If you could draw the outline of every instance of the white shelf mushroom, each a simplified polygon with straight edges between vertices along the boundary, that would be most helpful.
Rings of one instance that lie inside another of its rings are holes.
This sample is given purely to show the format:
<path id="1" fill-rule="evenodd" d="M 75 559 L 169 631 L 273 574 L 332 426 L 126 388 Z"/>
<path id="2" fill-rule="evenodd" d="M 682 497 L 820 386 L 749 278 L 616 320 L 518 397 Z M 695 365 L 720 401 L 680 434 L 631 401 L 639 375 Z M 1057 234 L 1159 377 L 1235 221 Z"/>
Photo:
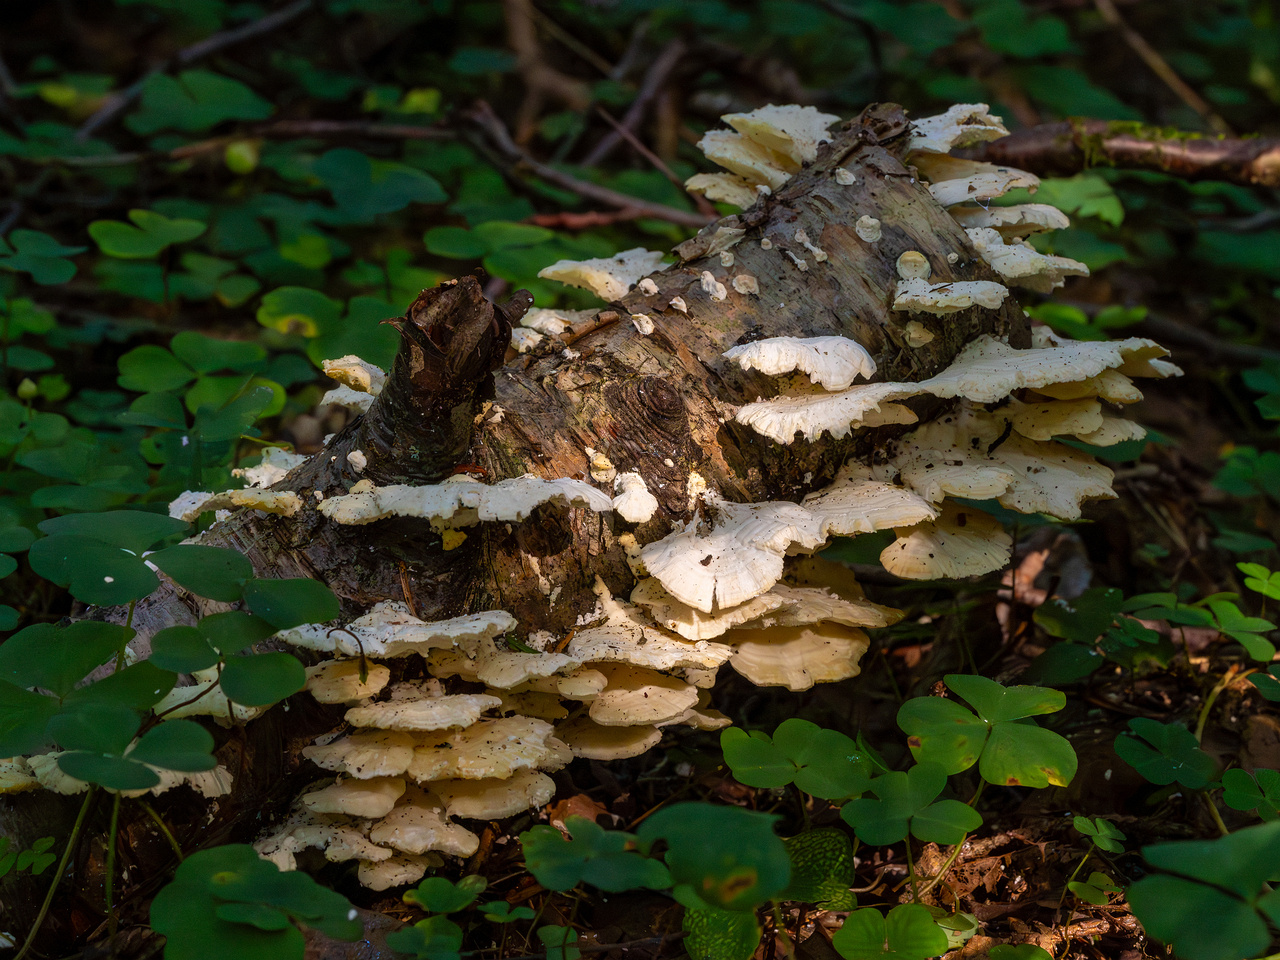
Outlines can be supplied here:
<path id="1" fill-rule="evenodd" d="M 539 278 L 556 280 L 568 285 L 587 289 L 602 300 L 613 301 L 621 298 L 642 278 L 660 269 L 662 265 L 663 255 L 660 251 L 650 251 L 643 248 L 634 248 L 608 258 L 595 258 L 582 261 L 562 260 L 540 270 L 538 274 Z"/>
<path id="2" fill-rule="evenodd" d="M 807 374 L 811 381 L 830 391 L 839 391 L 848 388 L 858 376 L 870 380 L 876 373 L 876 364 L 866 349 L 855 341 L 838 336 L 807 338 L 782 337 L 764 339 L 733 347 L 722 355 L 745 369 L 755 369 L 769 376 L 777 376 L 795 371 Z"/>

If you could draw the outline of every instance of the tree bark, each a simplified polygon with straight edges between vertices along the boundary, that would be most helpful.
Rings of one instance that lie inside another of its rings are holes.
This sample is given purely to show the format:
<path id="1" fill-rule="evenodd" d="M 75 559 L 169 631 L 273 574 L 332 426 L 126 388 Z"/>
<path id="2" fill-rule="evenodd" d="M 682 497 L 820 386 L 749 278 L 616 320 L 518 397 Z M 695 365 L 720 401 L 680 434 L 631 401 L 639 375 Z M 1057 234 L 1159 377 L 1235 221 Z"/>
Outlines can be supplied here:
<path id="1" fill-rule="evenodd" d="M 547 630 L 561 636 L 596 603 L 590 588 L 599 575 L 616 595 L 626 595 L 634 582 L 617 539 L 629 531 L 642 543 L 660 538 L 696 507 L 687 490 L 694 471 L 720 495 L 736 501 L 793 500 L 826 483 L 850 456 L 869 456 L 886 433 L 863 430 L 852 438 L 777 446 L 731 420 L 736 406 L 774 392 L 774 381 L 723 361 L 722 352 L 737 343 L 773 336 L 845 335 L 864 345 L 877 360 L 879 380 L 919 380 L 939 371 L 973 337 L 988 332 L 1027 346 L 1026 321 L 1013 296 L 997 311 L 976 308 L 942 318 L 891 312 L 898 255 L 916 249 L 930 259 L 936 280 L 998 280 L 971 247 L 963 230 L 931 197 L 901 157 L 908 126 L 900 107 L 877 104 L 851 123 L 787 186 L 740 215 L 722 219 L 676 249 L 680 261 L 653 275 L 654 294 L 635 289 L 578 332 L 502 363 L 511 328 L 529 303 L 523 292 L 501 307 L 485 301 L 475 278 L 465 277 L 422 294 L 399 324 L 403 341 L 383 394 L 324 449 L 275 486 L 300 493 L 307 506 L 292 519 L 243 511 L 202 534 L 201 542 L 241 549 L 260 576 L 314 576 L 336 591 L 349 618 L 382 599 L 406 600 L 423 620 L 500 607 L 516 615 L 522 631 Z M 357 527 L 334 525 L 316 510 L 317 496 L 339 495 L 364 478 L 380 483 L 432 483 L 461 470 L 491 481 L 525 474 L 589 480 L 587 446 L 604 453 L 620 471 L 637 470 L 660 503 L 654 518 L 636 527 L 615 516 L 546 505 L 525 523 L 475 526 L 461 547 L 447 551 L 427 521 L 398 518 Z M 251 839 L 308 774 L 296 750 L 339 722 L 340 714 L 300 697 L 245 727 L 219 732 L 219 758 L 238 774 L 232 796 L 210 805 L 179 788 L 154 801 L 184 848 Z M 41 946 L 62 956 L 101 922 L 101 839 L 82 842 Z M 119 867 L 129 872 L 122 894 L 125 923 L 145 923 L 145 907 L 172 867 L 172 854 L 146 816 L 136 811 L 126 815 Z M 135 609 L 136 653 L 146 655 L 150 635 L 166 625 L 192 622 L 211 607 L 168 582 Z M 45 816 L 14 815 L 40 799 L 17 798 L 0 806 L 0 833 L 23 843 L 49 832 L 66 837 L 64 804 L 45 804 Z M 19 929 L 49 877 L 37 884 L 9 881 L 0 894 Z M 936 338 L 924 347 L 908 347 L 902 329 L 913 318 L 927 325 Z M 717 230 L 743 230 L 728 266 L 716 244 Z M 854 229 L 862 215 L 881 221 L 882 239 L 866 243 Z M 754 276 L 759 294 L 736 293 L 733 277 Z M 655 329 L 642 337 L 629 317 L 643 312 Z M 359 449 L 368 463 L 357 472 L 348 455 Z M 841 166 L 855 176 L 844 185 L 833 174 Z"/>

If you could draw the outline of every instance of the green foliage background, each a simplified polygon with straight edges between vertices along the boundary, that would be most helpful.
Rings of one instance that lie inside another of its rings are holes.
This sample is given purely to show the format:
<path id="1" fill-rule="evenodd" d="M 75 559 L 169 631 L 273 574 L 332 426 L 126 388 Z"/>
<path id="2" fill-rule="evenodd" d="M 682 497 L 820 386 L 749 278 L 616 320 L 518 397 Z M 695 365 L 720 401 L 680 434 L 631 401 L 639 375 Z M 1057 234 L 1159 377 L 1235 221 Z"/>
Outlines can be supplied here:
<path id="1" fill-rule="evenodd" d="M 1277 135 L 1280 51 L 1275 5 L 1257 0 L 1122 4 L 1090 4 L 1020 0 L 607 0 L 529 4 L 480 0 L 303 0 L 290 4 L 196 0 L 101 0 L 75 4 L 7 5 L 0 13 L 0 388 L 0 757 L 61 746 L 63 771 L 111 791 L 146 788 L 162 773 L 212 767 L 212 738 L 193 721 L 159 723 L 153 709 L 182 672 L 217 670 L 222 691 L 243 707 L 269 706 L 301 688 L 301 664 L 289 654 L 246 654 L 247 646 L 284 625 L 336 616 L 336 598 L 312 582 L 256 580 L 241 556 L 172 545 L 193 528 L 166 518 L 166 504 L 184 490 L 223 490 L 272 443 L 311 453 L 344 415 L 319 409 L 321 360 L 353 352 L 385 368 L 397 344 L 387 320 L 440 279 L 479 270 L 491 295 L 525 286 L 540 306 L 590 306 L 586 295 L 536 278 L 549 262 L 679 243 L 700 211 L 677 183 L 707 166 L 692 143 L 725 112 L 799 100 L 850 117 L 871 101 L 896 100 L 922 116 L 958 101 L 985 101 L 1017 127 L 1079 115 L 1191 132 Z M 1280 598 L 1275 540 L 1280 492 L 1280 352 L 1276 348 L 1280 223 L 1273 190 L 1104 168 L 1047 180 L 1036 198 L 1072 213 L 1073 227 L 1036 243 L 1094 269 L 1051 303 L 1025 302 L 1035 318 L 1077 339 L 1146 333 L 1186 349 L 1199 398 L 1160 391 L 1153 439 L 1107 452 L 1119 467 L 1182 484 L 1186 514 L 1141 527 L 1125 552 L 1088 544 L 1103 586 L 1040 607 L 1033 621 L 1046 648 L 1022 680 L 1045 685 L 1002 687 L 950 661 L 912 681 L 891 737 L 869 744 L 815 700 L 803 720 L 777 700 L 746 715 L 722 739 L 723 760 L 759 807 L 798 796 L 802 817 L 785 810 L 785 846 L 763 814 L 672 806 L 632 833 L 605 831 L 590 821 L 524 833 L 527 866 L 549 891 L 666 889 L 684 908 L 690 954 L 724 960 L 751 954 L 771 901 L 853 908 L 854 843 L 911 851 L 911 841 L 958 845 L 984 822 L 981 790 L 1069 785 L 1077 753 L 1044 716 L 1082 703 L 1079 684 L 1176 676 L 1188 708 L 1115 726 L 1115 753 L 1155 786 L 1150 803 L 1171 803 L 1175 786 L 1207 805 L 1225 840 L 1149 846 L 1142 868 L 1106 819 L 1075 818 L 1082 857 L 1061 896 L 1102 905 L 1143 870 L 1164 871 L 1128 887 L 1142 922 L 1193 960 L 1263 952 L 1280 921 L 1270 888 L 1280 787 L 1276 772 L 1209 755 L 1200 744 L 1211 706 L 1235 673 L 1262 668 L 1276 653 L 1266 603 Z M 299 953 L 298 925 L 351 936 L 344 899 L 296 874 L 285 880 L 236 845 L 190 855 L 149 913 L 174 958 L 195 958 L 221 937 L 251 957 Z M 155 548 L 149 560 L 180 583 L 245 609 L 157 635 L 151 660 L 125 668 L 129 626 L 62 623 L 78 603 L 133 605 L 158 583 L 137 554 Z M 469 935 L 533 920 L 532 911 L 432 877 L 405 899 L 428 914 L 391 945 L 409 955 L 455 958 Z M 833 944 L 843 956 L 930 956 L 963 940 L 967 914 L 910 906 L 855 911 Z M 906 591 L 893 599 L 916 613 L 882 641 L 889 651 L 933 637 L 940 614 L 970 624 L 995 595 L 992 583 Z M 527 154 L 578 180 L 666 208 L 660 217 L 621 215 L 505 156 L 473 121 L 478 101 L 490 102 Z M 598 161 L 592 153 L 641 94 L 648 70 L 679 42 L 675 69 L 634 130 L 659 161 L 623 142 Z M 1219 645 L 1208 677 L 1190 676 L 1163 628 L 1213 630 Z M 0 874 L 49 874 L 66 837 L 18 850 L 0 844 Z M 576 958 L 574 924 L 542 922 L 537 934 L 550 960 Z M 1202 99 L 1191 103 L 1137 55 L 1136 34 Z M 1279 667 L 1253 675 L 1250 710 L 1280 699 Z M 741 814 L 746 849 L 715 849 L 716 823 Z M 531 17 L 538 48 L 532 61 L 509 28 L 519 11 Z M 573 95 L 535 91 L 535 63 L 552 67 Z M 1211 834 L 1185 806 L 1178 827 L 1144 839 Z M 1196 911 L 1235 918 L 1226 933 L 1206 939 Z M 943 675 L 958 699 L 915 698 Z M 852 562 L 871 558 L 866 537 L 834 552 Z M 93 669 L 115 662 L 113 680 L 81 685 Z M 691 754 L 702 766 L 722 758 L 706 744 Z M 1103 853 L 1120 858 L 1075 881 Z M 812 829 L 817 800 L 832 824 Z M 118 923 L 108 887 L 104 922 Z"/>

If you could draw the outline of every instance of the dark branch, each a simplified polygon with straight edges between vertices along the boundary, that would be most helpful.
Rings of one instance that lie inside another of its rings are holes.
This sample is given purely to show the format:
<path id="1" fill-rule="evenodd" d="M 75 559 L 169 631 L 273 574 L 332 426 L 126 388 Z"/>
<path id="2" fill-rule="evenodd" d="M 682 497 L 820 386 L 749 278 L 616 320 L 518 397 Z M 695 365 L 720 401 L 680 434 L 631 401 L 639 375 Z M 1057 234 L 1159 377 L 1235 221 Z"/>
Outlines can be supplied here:
<path id="1" fill-rule="evenodd" d="M 1210 179 L 1264 187 L 1280 187 L 1280 138 L 1234 139 L 1167 131 L 1131 123 L 1079 119 L 1029 128 L 967 152 L 971 157 L 1014 166 L 1042 175 L 1065 176 L 1096 166 L 1162 172 L 1189 180 Z"/>

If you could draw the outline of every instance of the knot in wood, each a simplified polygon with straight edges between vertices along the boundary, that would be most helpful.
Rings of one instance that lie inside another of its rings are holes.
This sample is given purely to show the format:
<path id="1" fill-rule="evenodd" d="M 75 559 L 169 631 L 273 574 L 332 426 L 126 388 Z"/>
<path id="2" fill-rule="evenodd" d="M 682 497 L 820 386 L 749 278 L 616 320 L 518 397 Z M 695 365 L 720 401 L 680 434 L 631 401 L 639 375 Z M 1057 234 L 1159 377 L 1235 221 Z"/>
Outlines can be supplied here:
<path id="1" fill-rule="evenodd" d="M 641 380 L 636 388 L 637 395 L 645 408 L 656 416 L 666 419 L 676 418 L 684 414 L 684 406 L 677 390 L 664 379 L 657 377 L 646 377 Z"/>

